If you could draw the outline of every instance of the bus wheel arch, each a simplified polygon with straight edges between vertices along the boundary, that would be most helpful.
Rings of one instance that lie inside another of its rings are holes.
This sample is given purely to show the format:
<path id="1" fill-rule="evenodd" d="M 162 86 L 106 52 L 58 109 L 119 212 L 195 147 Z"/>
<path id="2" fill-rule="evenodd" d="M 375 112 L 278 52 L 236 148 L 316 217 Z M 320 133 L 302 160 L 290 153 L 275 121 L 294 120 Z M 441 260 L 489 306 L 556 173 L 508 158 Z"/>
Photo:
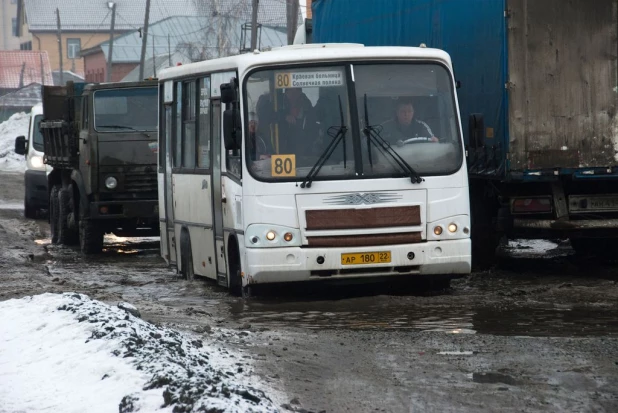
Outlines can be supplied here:
<path id="1" fill-rule="evenodd" d="M 189 281 L 193 281 L 195 277 L 192 254 L 192 247 L 191 243 L 190 234 L 188 228 L 183 226 L 181 229 L 180 240 L 180 267 L 179 269 L 182 277 Z"/>

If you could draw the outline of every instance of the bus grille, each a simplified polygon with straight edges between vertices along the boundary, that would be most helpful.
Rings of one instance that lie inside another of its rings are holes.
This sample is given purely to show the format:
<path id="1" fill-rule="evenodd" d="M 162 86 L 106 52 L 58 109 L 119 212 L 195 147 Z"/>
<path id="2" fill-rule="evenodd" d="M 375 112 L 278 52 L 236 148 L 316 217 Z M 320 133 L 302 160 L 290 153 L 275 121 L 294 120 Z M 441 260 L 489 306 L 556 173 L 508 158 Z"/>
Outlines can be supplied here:
<path id="1" fill-rule="evenodd" d="M 144 172 L 140 173 L 126 173 L 124 177 L 124 187 L 125 191 L 130 192 L 150 192 L 157 191 L 158 187 L 157 182 L 157 176 L 156 172 Z"/>

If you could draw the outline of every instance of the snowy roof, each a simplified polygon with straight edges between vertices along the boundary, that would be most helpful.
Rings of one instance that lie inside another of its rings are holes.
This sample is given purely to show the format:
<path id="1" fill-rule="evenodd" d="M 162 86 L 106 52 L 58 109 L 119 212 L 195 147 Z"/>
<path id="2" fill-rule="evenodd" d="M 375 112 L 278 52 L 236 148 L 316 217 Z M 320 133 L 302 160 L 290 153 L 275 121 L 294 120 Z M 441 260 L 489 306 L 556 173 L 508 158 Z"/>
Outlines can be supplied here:
<path id="1" fill-rule="evenodd" d="M 32 83 L 16 91 L 0 96 L 0 110 L 4 108 L 28 108 L 34 106 L 42 101 L 41 84 L 39 83 Z"/>
<path id="2" fill-rule="evenodd" d="M 0 89 L 17 89 L 25 85 L 36 82 L 43 83 L 47 85 L 53 85 L 52 73 L 48 55 L 46 51 L 0 51 Z M 23 80 L 21 79 L 22 73 L 23 69 Z"/>
<path id="3" fill-rule="evenodd" d="M 63 84 L 61 85 L 66 85 L 67 80 L 68 81 L 78 82 L 82 82 L 84 81 L 84 77 L 78 74 L 71 71 L 67 70 L 63 71 Z M 55 70 L 52 74 L 54 82 L 54 85 L 59 86 L 61 86 L 60 81 L 60 72 L 59 70 Z"/>
<path id="4" fill-rule="evenodd" d="M 225 56 L 238 53 L 240 43 L 243 20 L 225 15 L 221 15 L 207 20 L 201 17 L 178 16 L 169 18 L 152 25 L 149 29 L 148 35 L 149 39 L 146 50 L 146 58 L 151 60 L 154 41 L 155 56 L 177 52 L 181 52 L 192 61 L 196 61 Z M 132 63 L 140 61 L 142 41 L 138 32 L 131 32 L 114 39 L 113 50 L 113 63 Z M 261 47 L 278 47 L 287 44 L 287 36 L 284 30 L 271 27 L 261 26 Z M 102 50 L 107 61 L 109 50 L 107 41 L 92 48 L 83 50 L 82 56 Z"/>
<path id="5" fill-rule="evenodd" d="M 60 10 L 61 27 L 65 31 L 108 32 L 111 24 L 111 13 L 106 1 L 62 0 L 24 0 L 29 29 L 33 32 L 44 31 L 56 31 L 57 26 L 56 17 L 56 7 Z M 150 12 L 150 23 L 156 22 L 171 16 L 184 15 L 206 18 L 222 14 L 235 16 L 244 21 L 251 21 L 251 0 L 152 0 Z M 115 30 L 122 31 L 136 30 L 143 26 L 144 20 L 146 0 L 113 0 L 116 4 L 116 11 Z M 284 0 L 260 0 L 258 18 L 259 23 L 272 26 L 286 27 L 286 6 Z"/>

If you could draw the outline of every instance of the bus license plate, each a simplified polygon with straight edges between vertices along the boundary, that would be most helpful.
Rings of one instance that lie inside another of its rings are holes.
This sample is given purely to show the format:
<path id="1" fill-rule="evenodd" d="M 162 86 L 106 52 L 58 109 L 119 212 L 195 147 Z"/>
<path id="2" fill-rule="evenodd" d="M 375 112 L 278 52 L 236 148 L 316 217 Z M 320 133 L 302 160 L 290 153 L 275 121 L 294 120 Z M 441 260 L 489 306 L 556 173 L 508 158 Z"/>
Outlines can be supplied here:
<path id="1" fill-rule="evenodd" d="M 381 252 L 350 253 L 341 254 L 341 265 L 353 265 L 372 264 L 376 264 L 391 263 L 391 251 L 383 251 Z"/>

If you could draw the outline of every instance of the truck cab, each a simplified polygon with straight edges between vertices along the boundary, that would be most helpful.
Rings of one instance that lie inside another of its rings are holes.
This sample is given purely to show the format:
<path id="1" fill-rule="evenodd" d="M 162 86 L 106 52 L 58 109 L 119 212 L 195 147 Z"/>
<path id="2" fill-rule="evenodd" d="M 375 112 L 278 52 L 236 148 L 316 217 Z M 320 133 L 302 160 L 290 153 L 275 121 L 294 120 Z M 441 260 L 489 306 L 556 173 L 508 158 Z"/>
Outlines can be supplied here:
<path id="1" fill-rule="evenodd" d="M 83 253 L 97 253 L 102 250 L 104 235 L 109 232 L 119 236 L 141 236 L 158 235 L 157 177 L 156 173 L 157 129 L 157 88 L 155 82 L 127 82 L 99 84 L 73 84 L 64 88 L 44 88 L 44 120 L 42 124 L 46 153 L 46 162 L 54 167 L 48 178 L 50 193 L 50 221 L 52 233 L 52 242 L 64 244 L 79 244 Z"/>
<path id="2" fill-rule="evenodd" d="M 17 154 L 24 155 L 26 160 L 24 204 L 24 214 L 26 218 L 36 218 L 37 214 L 40 210 L 47 210 L 48 204 L 47 173 L 48 175 L 52 168 L 44 164 L 43 159 L 44 155 L 43 148 L 43 137 L 39 128 L 39 124 L 43 117 L 43 110 L 41 104 L 37 104 L 31 109 L 28 132 L 27 136 L 20 136 L 15 139 L 15 151 Z"/>

